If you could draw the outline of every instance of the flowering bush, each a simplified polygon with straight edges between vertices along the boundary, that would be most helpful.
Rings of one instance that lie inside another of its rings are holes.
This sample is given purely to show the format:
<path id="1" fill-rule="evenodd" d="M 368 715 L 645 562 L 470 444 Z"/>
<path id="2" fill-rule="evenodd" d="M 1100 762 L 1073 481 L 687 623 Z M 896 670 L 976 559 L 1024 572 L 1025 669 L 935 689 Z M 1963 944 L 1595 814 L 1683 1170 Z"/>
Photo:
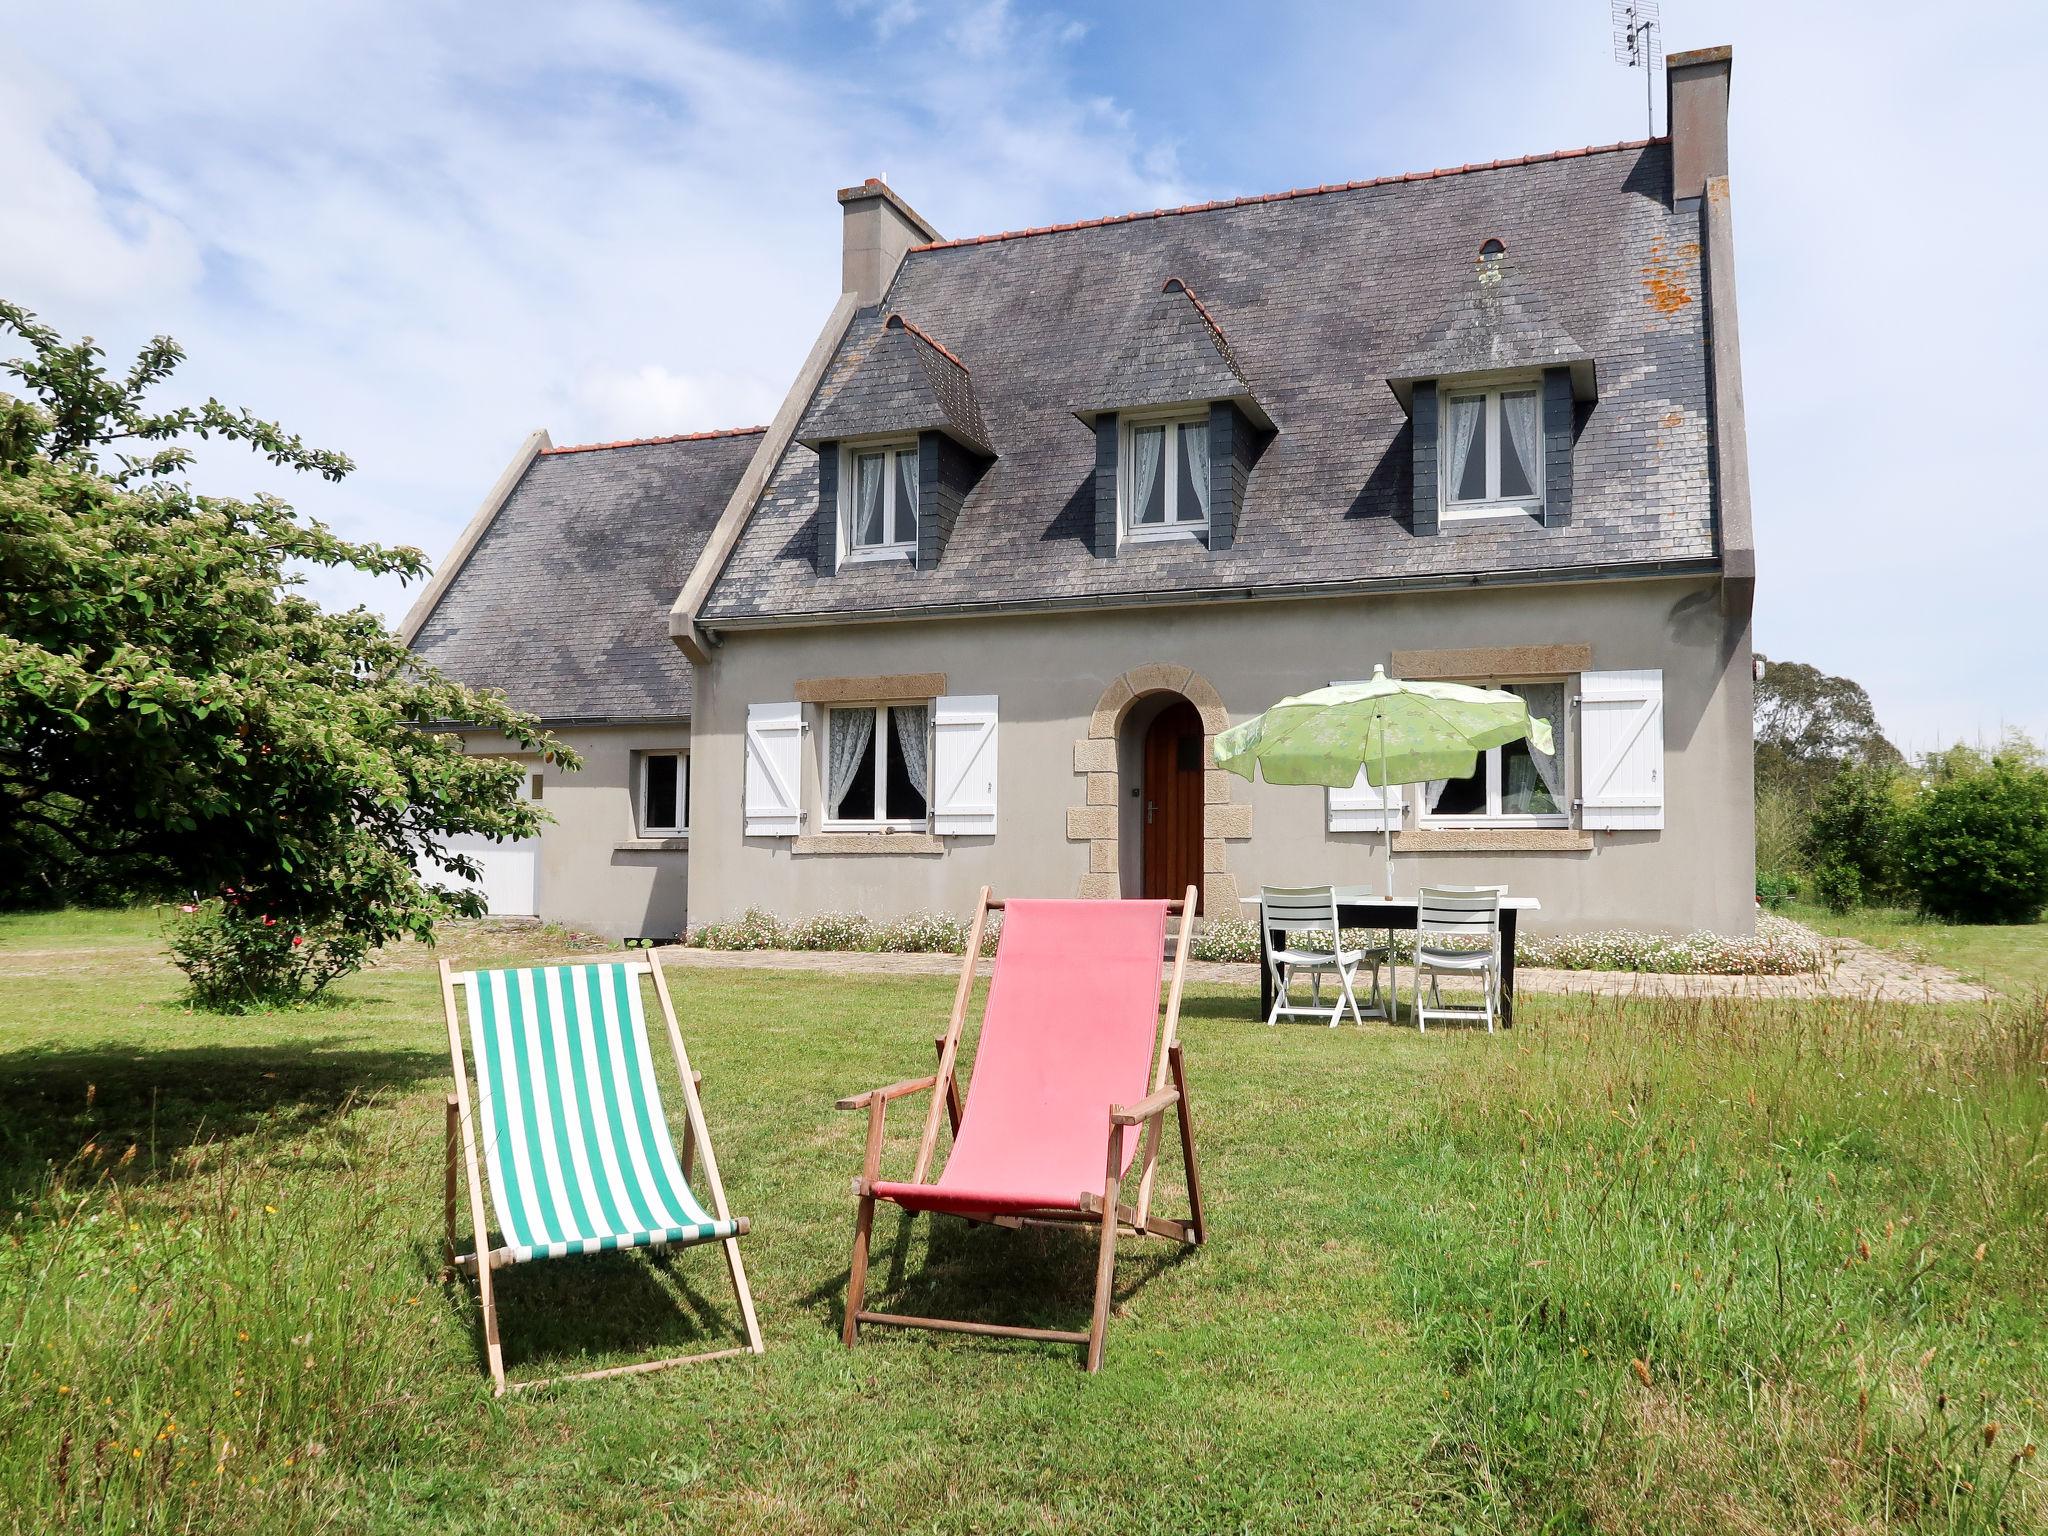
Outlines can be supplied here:
<path id="1" fill-rule="evenodd" d="M 288 1006 L 311 999 L 333 981 L 358 969 L 371 946 L 370 936 L 336 924 L 295 925 L 248 908 L 231 891 L 222 898 L 187 904 L 166 915 L 165 930 L 173 961 L 186 975 L 191 1000 L 200 1007 L 219 1012 L 243 1012 L 254 1008 Z"/>

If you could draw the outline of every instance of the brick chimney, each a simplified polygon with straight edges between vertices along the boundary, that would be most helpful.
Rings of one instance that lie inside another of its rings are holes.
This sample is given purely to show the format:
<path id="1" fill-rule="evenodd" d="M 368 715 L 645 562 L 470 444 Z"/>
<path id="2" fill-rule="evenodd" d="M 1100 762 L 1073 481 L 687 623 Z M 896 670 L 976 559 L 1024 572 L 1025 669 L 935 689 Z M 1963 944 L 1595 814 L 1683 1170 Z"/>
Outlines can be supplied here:
<path id="1" fill-rule="evenodd" d="M 869 178 L 862 184 L 836 193 L 843 210 L 843 292 L 853 294 L 862 308 L 879 304 L 906 252 L 912 245 L 939 240 L 942 236 L 879 178 Z"/>
<path id="2" fill-rule="evenodd" d="M 1665 59 L 1668 94 L 1667 121 L 1670 133 L 1674 207 L 1697 206 L 1709 178 L 1729 175 L 1727 122 L 1733 48 L 1722 46 L 1670 54 Z"/>

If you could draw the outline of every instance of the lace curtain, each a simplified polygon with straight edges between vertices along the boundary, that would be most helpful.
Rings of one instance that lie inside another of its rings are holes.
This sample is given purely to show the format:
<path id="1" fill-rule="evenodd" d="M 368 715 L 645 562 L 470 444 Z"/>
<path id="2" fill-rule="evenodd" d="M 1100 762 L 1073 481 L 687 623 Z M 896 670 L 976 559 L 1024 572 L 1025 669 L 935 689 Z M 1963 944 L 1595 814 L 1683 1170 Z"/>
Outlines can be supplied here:
<path id="1" fill-rule="evenodd" d="M 1521 468 L 1520 483 L 1511 481 L 1509 459 L 1503 455 L 1501 492 L 1503 496 L 1527 496 L 1535 493 L 1532 478 L 1536 463 L 1537 400 L 1533 393 L 1503 394 L 1501 398 L 1501 412 L 1508 441 Z"/>
<path id="2" fill-rule="evenodd" d="M 1553 752 L 1541 753 L 1533 741 L 1525 740 L 1517 752 L 1504 748 L 1506 780 L 1502 787 L 1502 810 L 1510 814 L 1553 814 L 1564 809 L 1564 792 L 1562 754 L 1564 739 L 1562 720 L 1564 697 L 1563 684 L 1508 685 L 1507 691 L 1525 700 L 1531 719 L 1545 719 L 1552 727 Z"/>
<path id="3" fill-rule="evenodd" d="M 1163 450 L 1164 427 L 1142 427 L 1134 430 L 1132 436 L 1135 461 L 1133 467 L 1133 521 L 1140 523 L 1155 522 L 1160 519 L 1151 512 L 1150 503 L 1158 482 Z"/>
<path id="4" fill-rule="evenodd" d="M 1180 521 L 1207 521 L 1210 509 L 1209 429 L 1207 422 L 1183 424 L 1180 428 L 1181 452 L 1188 479 L 1192 486 L 1195 501 L 1199 508 L 1197 513 L 1184 502 L 1178 507 Z"/>
<path id="5" fill-rule="evenodd" d="M 884 541 L 882 518 L 885 459 L 882 454 L 862 455 L 856 459 L 856 501 L 853 542 L 858 547 L 880 546 Z"/>
<path id="6" fill-rule="evenodd" d="M 875 724 L 875 710 L 867 709 L 835 709 L 830 712 L 828 764 L 828 802 L 834 819 L 844 819 L 841 802 L 854 780 L 872 741 Z M 859 808 L 855 819 L 866 819 L 872 815 L 872 807 Z"/>
<path id="7" fill-rule="evenodd" d="M 907 777 L 919 795 L 929 803 L 928 772 L 928 749 L 929 705 L 893 705 L 890 712 L 895 743 Z"/>
<path id="8" fill-rule="evenodd" d="M 1450 430 L 1445 436 L 1449 454 L 1447 472 L 1449 499 L 1480 499 L 1485 495 L 1483 466 L 1481 473 L 1481 483 L 1476 496 L 1468 497 L 1465 491 L 1467 460 L 1483 417 L 1485 402 L 1482 398 L 1454 399 L 1449 402 Z"/>

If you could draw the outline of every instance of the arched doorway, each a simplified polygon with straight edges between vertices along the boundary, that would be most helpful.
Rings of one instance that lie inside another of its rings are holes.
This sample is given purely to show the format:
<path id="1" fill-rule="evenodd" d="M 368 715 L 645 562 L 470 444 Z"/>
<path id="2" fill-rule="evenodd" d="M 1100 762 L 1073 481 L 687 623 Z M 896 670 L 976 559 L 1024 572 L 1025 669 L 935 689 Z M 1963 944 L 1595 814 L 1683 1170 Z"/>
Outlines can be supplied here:
<path id="1" fill-rule="evenodd" d="M 1183 777 L 1185 723 L 1162 727 L 1162 739 L 1173 738 L 1174 790 L 1193 789 L 1195 836 L 1179 823 L 1181 869 L 1167 898 L 1180 897 L 1190 882 L 1198 887 L 1200 909 L 1213 914 L 1234 914 L 1238 900 L 1236 881 L 1229 868 L 1228 844 L 1252 836 L 1252 806 L 1232 801 L 1232 775 L 1206 766 L 1212 739 L 1230 723 L 1219 694 L 1206 678 L 1184 666 L 1148 662 L 1109 681 L 1089 718 L 1086 736 L 1074 742 L 1073 765 L 1082 790 L 1067 811 L 1067 838 L 1087 845 L 1086 872 L 1080 877 L 1078 894 L 1085 898 L 1135 897 L 1152 888 L 1163 872 L 1147 877 L 1145 855 L 1145 764 L 1147 744 L 1162 714 L 1176 706 L 1192 708 L 1196 725 L 1193 783 Z M 1152 825 L 1160 827 L 1160 813 L 1155 807 Z"/>
<path id="2" fill-rule="evenodd" d="M 1146 899 L 1177 899 L 1191 886 L 1202 887 L 1204 798 L 1203 723 L 1194 705 L 1184 697 L 1174 697 L 1152 719 L 1143 736 L 1140 817 L 1141 871 L 1140 894 Z"/>

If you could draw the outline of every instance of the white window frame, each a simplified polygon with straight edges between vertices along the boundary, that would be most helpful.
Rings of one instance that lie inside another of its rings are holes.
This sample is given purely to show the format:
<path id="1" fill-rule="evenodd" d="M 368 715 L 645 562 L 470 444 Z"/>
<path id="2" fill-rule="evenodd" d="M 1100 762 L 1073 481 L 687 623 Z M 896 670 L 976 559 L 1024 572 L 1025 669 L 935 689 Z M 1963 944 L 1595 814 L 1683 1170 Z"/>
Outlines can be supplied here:
<path id="1" fill-rule="evenodd" d="M 1163 542 L 1207 539 L 1212 524 L 1206 511 L 1194 520 L 1177 519 L 1179 486 L 1177 472 L 1181 427 L 1195 425 L 1208 426 L 1210 418 L 1207 408 L 1197 411 L 1182 410 L 1125 416 L 1119 420 L 1118 466 L 1118 501 L 1120 536 L 1126 542 Z M 1162 449 L 1161 473 L 1164 477 L 1165 521 L 1157 526 L 1138 526 L 1132 479 L 1136 458 L 1131 446 L 1137 428 L 1167 427 L 1170 431 Z"/>
<path id="2" fill-rule="evenodd" d="M 636 824 L 642 837 L 670 837 L 687 836 L 689 828 L 689 794 L 690 754 L 686 749 L 662 750 L 640 752 L 636 786 L 637 792 L 635 811 Z M 678 826 L 659 826 L 649 822 L 647 808 L 650 802 L 648 790 L 649 766 L 655 759 L 676 759 Z"/>
<path id="3" fill-rule="evenodd" d="M 1511 686 L 1549 685 L 1561 688 L 1562 704 L 1557 718 L 1552 722 L 1558 759 L 1566 777 L 1557 796 L 1562 809 L 1550 814 L 1504 813 L 1500 810 L 1502 793 L 1501 747 L 1490 748 L 1478 754 L 1486 785 L 1486 811 L 1475 814 L 1437 814 L 1429 808 L 1428 785 L 1416 785 L 1417 819 L 1418 827 L 1446 829 L 1496 828 L 1569 828 L 1572 824 L 1572 740 L 1569 720 L 1577 679 L 1571 676 L 1517 677 L 1476 681 L 1475 686 L 1502 689 Z"/>
<path id="4" fill-rule="evenodd" d="M 866 818 L 837 816 L 829 802 L 824 807 L 823 829 L 831 831 L 927 830 L 930 821 L 931 791 L 931 723 L 935 713 L 932 701 L 899 700 L 894 703 L 835 703 L 824 708 L 823 730 L 819 732 L 820 791 L 829 792 L 831 715 L 842 710 L 868 709 L 876 713 L 875 738 L 874 815 Z M 879 814 L 885 799 L 891 735 L 890 713 L 896 704 L 921 704 L 927 711 L 927 811 L 923 817 L 890 819 Z"/>
<path id="5" fill-rule="evenodd" d="M 1544 391 L 1541 376 L 1518 375 L 1507 377 L 1469 379 L 1442 383 L 1439 387 L 1438 437 L 1440 514 L 1444 520 L 1462 520 L 1540 515 L 1544 510 L 1545 472 Z M 1531 496 L 1513 498 L 1500 496 L 1500 446 L 1502 442 L 1501 397 L 1509 393 L 1532 393 L 1537 400 L 1534 463 L 1526 467 L 1534 490 Z M 1487 456 L 1486 479 L 1489 494 L 1481 499 L 1466 501 L 1456 498 L 1454 466 L 1449 463 L 1450 436 L 1449 425 L 1452 402 L 1477 398 L 1484 402 Z"/>
<path id="6" fill-rule="evenodd" d="M 854 523 L 857 505 L 857 464 L 862 457 L 878 454 L 884 456 L 882 527 L 886 538 L 895 525 L 897 478 L 895 456 L 907 454 L 911 461 L 911 484 L 919 485 L 918 465 L 919 445 L 915 438 L 848 442 L 841 445 L 838 522 L 841 563 L 876 561 L 916 561 L 921 508 L 913 505 L 911 539 L 867 546 L 855 544 Z"/>

